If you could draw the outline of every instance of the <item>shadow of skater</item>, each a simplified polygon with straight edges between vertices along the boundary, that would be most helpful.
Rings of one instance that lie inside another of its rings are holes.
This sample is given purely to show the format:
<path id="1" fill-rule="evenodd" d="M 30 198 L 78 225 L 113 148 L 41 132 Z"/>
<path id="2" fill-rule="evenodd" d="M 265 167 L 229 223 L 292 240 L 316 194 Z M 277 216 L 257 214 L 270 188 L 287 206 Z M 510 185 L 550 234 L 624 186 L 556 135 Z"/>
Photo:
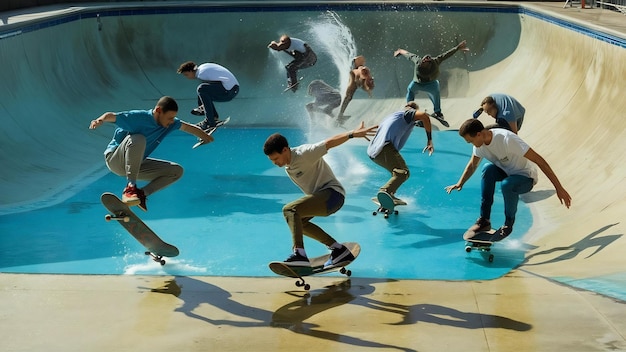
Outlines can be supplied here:
<path id="1" fill-rule="evenodd" d="M 607 225 L 593 232 L 579 241 L 567 246 L 561 247 L 557 247 L 534 253 L 526 257 L 525 261 L 523 263 L 524 266 L 530 266 L 554 263 L 575 258 L 576 256 L 590 248 L 597 247 L 595 251 L 584 258 L 586 259 L 596 254 L 624 235 L 622 234 L 599 236 L 601 233 L 620 223 L 613 224 Z M 556 252 L 566 252 L 555 258 L 534 263 L 528 263 L 533 259 L 539 256 L 552 254 Z"/>
<path id="2" fill-rule="evenodd" d="M 314 337 L 332 341 L 341 342 L 353 346 L 357 346 L 379 348 L 391 348 L 403 351 L 416 351 L 411 349 L 403 347 L 390 345 L 339 334 L 318 329 L 319 325 L 304 323 L 304 321 L 327 310 L 349 303 L 358 297 L 350 291 L 358 291 L 358 295 L 373 293 L 376 289 L 370 284 L 371 280 L 364 286 L 359 285 L 356 289 L 352 290 L 351 280 L 349 279 L 342 282 L 327 286 L 318 293 L 307 293 L 295 301 L 285 305 L 276 310 L 272 317 L 272 326 L 285 328 L 294 332 Z M 297 292 L 286 292 L 289 294 L 296 296 Z"/>
<path id="3" fill-rule="evenodd" d="M 398 314 L 402 316 L 402 320 L 390 325 L 404 325 L 415 324 L 419 322 L 424 322 L 454 327 L 469 329 L 498 328 L 519 331 L 528 331 L 532 329 L 532 325 L 502 316 L 459 311 L 455 309 L 438 305 L 428 304 L 404 305 L 363 298 L 364 306 L 392 313 Z"/>
<path id="4" fill-rule="evenodd" d="M 397 349 L 403 351 L 414 351 L 410 349 L 374 342 L 333 332 L 320 330 L 318 325 L 303 322 L 313 316 L 335 307 L 351 302 L 356 296 L 350 292 L 350 280 L 343 281 L 337 284 L 328 286 L 319 292 L 305 293 L 299 296 L 300 292 L 286 292 L 298 299 L 281 307 L 273 312 L 240 303 L 232 299 L 232 295 L 227 291 L 217 286 L 195 279 L 187 277 L 176 277 L 175 279 L 169 280 L 161 287 L 150 290 L 154 292 L 171 294 L 182 300 L 184 304 L 175 310 L 184 314 L 189 317 L 203 321 L 213 325 L 226 325 L 243 328 L 250 327 L 262 327 L 267 326 L 287 329 L 295 333 L 346 344 L 352 346 L 360 346 Z M 241 320 L 229 319 L 212 319 L 194 312 L 201 304 L 207 304 L 222 310 L 230 315 L 243 318 Z M 367 294 L 375 290 L 372 285 L 358 287 L 359 294 Z"/>

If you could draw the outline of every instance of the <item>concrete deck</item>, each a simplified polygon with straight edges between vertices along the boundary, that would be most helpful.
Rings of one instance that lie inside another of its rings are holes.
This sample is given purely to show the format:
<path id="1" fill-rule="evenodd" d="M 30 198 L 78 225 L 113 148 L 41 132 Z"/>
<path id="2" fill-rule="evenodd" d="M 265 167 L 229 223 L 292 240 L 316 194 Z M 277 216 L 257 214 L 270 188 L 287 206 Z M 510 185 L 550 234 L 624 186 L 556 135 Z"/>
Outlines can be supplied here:
<path id="1" fill-rule="evenodd" d="M 310 278 L 315 287 L 307 294 L 293 289 L 293 279 L 279 278 L 22 275 L 0 273 L 0 338 L 3 351 L 365 351 L 626 351 L 626 302 L 559 283 L 581 279 L 620 278 L 624 284 L 624 215 L 626 207 L 623 160 L 626 101 L 623 96 L 626 86 L 626 50 L 584 39 L 576 40 L 557 32 L 528 26 L 516 55 L 478 74 L 485 86 L 472 89 L 471 102 L 497 88 L 529 102 L 527 115 L 544 115 L 545 119 L 527 119 L 521 135 L 549 161 L 573 197 L 573 209 L 565 210 L 554 197 L 530 202 L 537 221 L 526 241 L 538 247 L 529 253 L 527 263 L 500 279 L 482 282 L 402 281 L 355 278 L 348 280 L 331 277 Z M 626 16 L 609 10 L 562 8 L 563 3 L 523 3 L 527 6 L 610 29 L 619 35 L 626 36 Z M 550 183 L 544 177 L 536 189 L 552 196 Z M 467 111 L 467 103 L 449 107 L 448 111 Z M 521 69 L 535 62 L 540 72 Z M 579 55 L 568 55 L 572 44 Z M 536 52 L 541 52 L 542 62 L 537 62 Z M 455 126 L 461 119 L 450 121 Z"/>

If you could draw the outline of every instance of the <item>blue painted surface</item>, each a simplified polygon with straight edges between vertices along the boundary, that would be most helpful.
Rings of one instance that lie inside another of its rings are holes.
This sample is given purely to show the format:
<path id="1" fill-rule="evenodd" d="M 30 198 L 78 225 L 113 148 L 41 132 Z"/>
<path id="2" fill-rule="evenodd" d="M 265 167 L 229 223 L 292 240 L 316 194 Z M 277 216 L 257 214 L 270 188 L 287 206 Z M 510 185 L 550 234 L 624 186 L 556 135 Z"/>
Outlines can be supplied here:
<path id="1" fill-rule="evenodd" d="M 271 129 L 231 128 L 219 132 L 220 142 L 190 153 L 188 136 L 171 137 L 156 155 L 180 162 L 187 169 L 182 181 L 150 197 L 150 213 L 137 212 L 161 237 L 181 248 L 181 255 L 162 268 L 144 256 L 142 247 L 117 224 L 103 222 L 104 209 L 99 202 L 99 195 L 106 191 L 120 192 L 123 181 L 101 169 L 90 176 L 98 181 L 74 185 L 65 190 L 74 195 L 59 204 L 39 208 L 46 200 L 31 206 L 38 209 L 0 217 L 0 270 L 6 272 L 85 273 L 144 273 L 153 274 L 270 276 L 267 261 L 285 258 L 289 250 L 289 233 L 280 212 L 281 205 L 301 195 L 281 170 L 270 164 L 259 149 Z M 474 176 L 461 193 L 446 195 L 442 187 L 456 181 L 469 155 L 470 148 L 453 132 L 436 133 L 437 151 L 430 159 L 421 154 L 422 137 L 417 132 L 403 153 L 412 169 L 413 176 L 398 193 L 410 203 L 398 216 L 387 220 L 369 215 L 374 206 L 369 199 L 387 176 L 365 157 L 365 145 L 346 145 L 332 151 L 328 158 L 339 168 L 338 174 L 349 192 L 346 204 L 340 212 L 317 222 L 340 240 L 361 242 L 363 254 L 352 267 L 355 276 L 383 278 L 420 278 L 457 280 L 496 278 L 522 262 L 526 246 L 517 239 L 529 228 L 531 220 L 527 208 L 521 205 L 515 234 L 494 249 L 496 261 L 490 265 L 477 253 L 465 254 L 460 235 L 477 218 L 478 196 L 478 176 Z M 413 5 L 387 3 L 381 4 L 288 5 L 259 7 L 239 6 L 228 7 L 208 5 L 181 7 L 177 5 L 152 7 L 89 9 L 26 23 L 0 27 L 3 62 L 15 64 L 6 69 L 17 74 L 32 70 L 13 63 L 38 62 L 40 43 L 35 35 L 52 30 L 85 33 L 84 42 L 69 39 L 56 42 L 60 53 L 78 53 L 86 49 L 97 51 L 90 44 L 107 43 L 104 34 L 109 28 L 118 29 L 118 23 L 108 21 L 102 33 L 91 34 L 91 21 L 99 15 L 110 20 L 123 16 L 163 14 L 202 14 L 235 12 L 334 11 L 356 12 L 361 18 L 365 11 L 390 12 L 423 12 L 493 14 L 510 17 L 513 25 L 522 16 L 530 16 L 621 47 L 626 47 L 626 39 L 516 5 L 487 4 L 463 5 L 441 3 Z M 140 65 L 153 62 L 139 56 L 137 68 L 129 64 L 122 73 L 128 81 L 104 75 L 115 89 L 108 91 L 107 101 L 94 99 L 94 91 L 78 84 L 84 78 L 70 60 L 50 61 L 51 54 L 45 61 L 55 64 L 49 72 L 61 74 L 80 95 L 63 94 L 65 86 L 50 78 L 49 86 L 21 85 L 8 87 L 3 96 L 26 92 L 29 98 L 35 96 L 52 111 L 63 111 L 66 116 L 92 115 L 117 106 L 136 107 L 136 101 L 153 100 L 159 93 L 138 86 L 144 95 L 123 88 L 136 80 L 139 67 L 150 84 L 159 80 Z M 11 116 L 17 127 L 26 115 L 31 119 L 40 111 L 34 106 L 15 108 L 13 100 L 3 102 L 3 116 Z M 580 287 L 619 294 L 620 288 L 605 280 L 599 283 L 564 278 L 564 282 Z M 295 144 L 307 139 L 300 130 L 284 130 Z M 497 194 L 494 209 L 494 227 L 501 222 L 501 201 Z M 325 251 L 319 244 L 309 242 L 306 247 L 312 256 Z M 356 173 L 340 168 L 345 160 L 358 162 Z M 257 75 L 252 83 L 267 82 L 267 77 Z M 55 40 L 56 35 L 42 36 L 45 44 Z M 46 132 L 55 137 L 54 126 L 46 125 Z M 31 140 L 17 136 L 22 145 L 32 144 Z M 384 87 L 382 77 L 377 72 L 377 87 Z M 386 89 L 393 97 L 403 94 Z M 189 86 L 179 96 L 189 96 Z M 167 76 L 172 85 L 183 86 Z M 24 53 L 12 60 L 11 54 Z M 99 146 L 94 158 L 100 157 Z M 141 56 L 141 49 L 132 53 Z M 128 48 L 134 49 L 129 39 Z"/>
<path id="2" fill-rule="evenodd" d="M 150 197 L 147 214 L 135 208 L 137 214 L 166 241 L 177 246 L 182 253 L 163 267 L 144 256 L 142 247 L 118 224 L 104 222 L 105 209 L 99 202 L 99 194 L 108 191 L 120 193 L 124 185 L 124 178 L 109 174 L 91 184 L 84 185 L 69 200 L 47 208 L 0 217 L 0 231 L 5 252 L 0 258 L 0 270 L 7 272 L 117 274 L 128 273 L 192 275 L 269 276 L 268 261 L 284 259 L 290 252 L 291 239 L 281 211 L 284 204 L 302 195 L 281 169 L 273 165 L 262 152 L 263 142 L 275 129 L 223 129 L 216 133 L 217 142 L 195 150 L 190 149 L 193 138 L 180 132 L 166 140 L 155 153 L 155 157 L 173 160 L 184 166 L 185 174 L 180 181 Z M 462 192 L 446 193 L 444 187 L 457 181 L 472 149 L 454 131 L 434 133 L 438 150 L 430 157 L 421 153 L 424 142 L 423 130 L 417 129 L 402 152 L 413 174 L 397 194 L 410 204 L 399 208 L 400 214 L 386 219 L 371 214 L 376 207 L 370 200 L 388 177 L 387 172 L 367 159 L 365 142 L 356 140 L 331 150 L 326 158 L 348 191 L 346 203 L 338 213 L 326 218 L 319 217 L 314 221 L 340 241 L 357 241 L 363 246 L 361 256 L 351 267 L 354 276 L 376 278 L 461 280 L 495 278 L 505 274 L 523 260 L 525 248 L 517 240 L 532 225 L 528 207 L 521 205 L 514 235 L 494 248 L 495 261 L 489 264 L 480 253 L 466 254 L 461 236 L 478 215 L 479 193 L 479 178 L 476 174 L 465 186 Z M 281 130 L 294 146 L 306 141 L 305 135 L 298 129 Z M 321 255 L 327 251 L 320 243 L 306 240 L 309 256 Z M 503 221 L 501 196 L 497 194 L 494 209 L 494 227 Z"/>

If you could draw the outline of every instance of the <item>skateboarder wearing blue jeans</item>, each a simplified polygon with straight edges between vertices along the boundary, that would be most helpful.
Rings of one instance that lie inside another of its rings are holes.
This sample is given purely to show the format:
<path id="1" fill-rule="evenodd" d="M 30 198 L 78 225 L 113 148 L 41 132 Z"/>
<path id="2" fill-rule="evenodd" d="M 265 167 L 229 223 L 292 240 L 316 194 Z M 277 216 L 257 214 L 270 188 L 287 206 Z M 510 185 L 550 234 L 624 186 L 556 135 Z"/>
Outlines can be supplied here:
<path id="1" fill-rule="evenodd" d="M 413 80 L 409 84 L 407 88 L 406 101 L 409 102 L 414 100 L 417 92 L 422 90 L 426 93 L 433 104 L 434 108 L 434 115 L 436 115 L 438 121 L 442 123 L 446 128 L 450 125 L 444 120 L 444 116 L 441 111 L 440 83 L 437 79 L 440 72 L 439 67 L 442 62 L 450 57 L 459 50 L 466 51 L 470 50 L 466 46 L 466 41 L 462 41 L 461 43 L 446 52 L 434 57 L 427 55 L 420 57 L 418 55 L 411 53 L 404 49 L 397 49 L 394 53 L 394 57 L 402 56 L 415 63 Z"/>
<path id="2" fill-rule="evenodd" d="M 283 214 L 292 234 L 293 252 L 284 262 L 289 265 L 300 266 L 307 266 L 311 265 L 304 248 L 303 234 L 324 244 L 332 251 L 329 259 L 323 266 L 328 267 L 344 261 L 350 261 L 354 258 L 348 248 L 338 242 L 321 228 L 310 221 L 316 216 L 328 216 L 336 212 L 343 206 L 345 198 L 345 190 L 323 158 L 329 149 L 338 146 L 355 137 L 366 137 L 374 134 L 375 126 L 365 128 L 362 122 L 358 128 L 350 132 L 342 133 L 315 144 L 305 144 L 295 147 L 290 147 L 286 138 L 280 134 L 276 133 L 268 137 L 263 147 L 264 153 L 276 166 L 283 167 L 291 180 L 302 190 L 305 195 L 283 207 Z"/>
<path id="3" fill-rule="evenodd" d="M 200 116 L 204 115 L 205 119 L 197 124 L 201 129 L 206 130 L 217 126 L 219 122 L 219 115 L 215 107 L 214 102 L 228 102 L 235 98 L 239 92 L 239 83 L 235 76 L 227 69 L 220 65 L 213 63 L 205 63 L 198 66 L 191 60 L 180 65 L 177 72 L 189 79 L 197 79 L 203 81 L 197 86 L 198 102 L 198 107 L 192 110 L 192 114 Z"/>
<path id="4" fill-rule="evenodd" d="M 483 156 L 489 161 L 482 170 L 480 218 L 467 231 L 471 234 L 491 230 L 490 218 L 496 182 L 501 182 L 501 189 L 504 200 L 505 223 L 495 233 L 503 238 L 507 236 L 512 232 L 520 194 L 528 193 L 536 183 L 538 178 L 537 165 L 553 184 L 556 190 L 556 194 L 562 204 L 569 208 L 571 204 L 571 198 L 547 162 L 528 145 L 516 134 L 508 130 L 500 128 L 486 129 L 479 120 L 471 119 L 464 122 L 459 129 L 459 135 L 473 145 L 473 153 L 458 182 L 445 188 L 448 194 L 455 189 L 460 191 L 465 183 L 472 175 L 478 167 Z"/>

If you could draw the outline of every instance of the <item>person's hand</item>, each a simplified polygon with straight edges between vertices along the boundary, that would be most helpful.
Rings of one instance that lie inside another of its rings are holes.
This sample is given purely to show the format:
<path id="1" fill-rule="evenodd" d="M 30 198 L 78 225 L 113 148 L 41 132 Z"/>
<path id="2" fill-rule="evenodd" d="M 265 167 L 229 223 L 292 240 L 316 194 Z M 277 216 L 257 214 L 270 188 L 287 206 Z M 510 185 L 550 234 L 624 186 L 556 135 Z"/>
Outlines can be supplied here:
<path id="1" fill-rule="evenodd" d="M 95 129 L 100 126 L 104 123 L 100 118 L 92 120 L 90 124 L 89 129 Z"/>
<path id="2" fill-rule="evenodd" d="M 401 49 L 397 49 L 394 53 L 394 57 L 397 57 L 407 52 L 405 51 L 407 50 Z"/>
<path id="3" fill-rule="evenodd" d="M 454 190 L 457 189 L 455 190 L 461 191 L 462 189 L 462 185 L 459 185 L 458 183 L 456 184 L 445 187 L 445 191 L 449 194 Z"/>
<path id="4" fill-rule="evenodd" d="M 429 152 L 429 156 L 431 156 L 434 151 L 434 147 L 431 141 L 429 141 L 427 145 L 423 150 L 422 153 L 425 153 L 427 151 Z"/>
<path id="5" fill-rule="evenodd" d="M 371 126 L 369 127 L 365 127 L 364 122 L 365 121 L 361 121 L 361 122 L 357 128 L 352 132 L 353 137 L 365 138 L 368 142 L 369 141 L 371 140 L 367 137 L 371 137 L 375 135 L 378 127 L 378 125 Z"/>
<path id="6" fill-rule="evenodd" d="M 466 41 L 465 40 L 463 41 L 457 45 L 457 49 L 462 51 L 467 52 L 470 50 L 466 45 Z"/>

